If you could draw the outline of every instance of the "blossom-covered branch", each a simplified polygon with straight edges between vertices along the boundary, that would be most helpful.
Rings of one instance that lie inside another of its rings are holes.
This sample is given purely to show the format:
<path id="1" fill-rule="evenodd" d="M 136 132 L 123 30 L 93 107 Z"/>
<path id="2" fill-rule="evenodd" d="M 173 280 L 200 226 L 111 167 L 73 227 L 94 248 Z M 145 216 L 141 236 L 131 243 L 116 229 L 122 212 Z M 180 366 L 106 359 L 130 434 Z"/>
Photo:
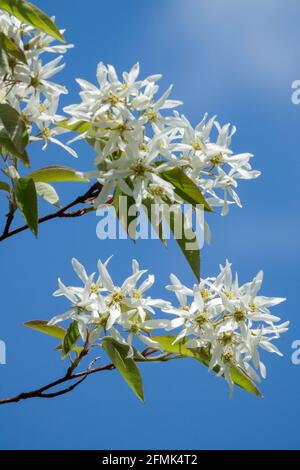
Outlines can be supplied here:
<path id="1" fill-rule="evenodd" d="M 162 75 L 154 75 L 139 80 L 140 67 L 137 62 L 129 72 L 124 72 L 120 79 L 114 67 L 100 63 L 97 68 L 98 86 L 81 79 L 76 80 L 82 89 L 80 93 L 81 103 L 64 108 L 65 112 L 71 115 L 68 125 L 70 129 L 79 129 L 80 135 L 71 141 L 82 139 L 88 139 L 98 153 L 95 160 L 96 170 L 87 173 L 87 177 L 96 178 L 105 186 L 103 192 L 96 201 L 96 206 L 101 205 L 107 196 L 117 187 L 126 194 L 133 197 L 137 205 L 148 198 L 182 202 L 173 184 L 166 179 L 165 172 L 180 168 L 199 188 L 211 207 L 222 207 L 222 214 L 227 215 L 230 203 L 242 206 L 235 189 L 238 185 L 237 181 L 241 179 L 249 180 L 259 176 L 261 172 L 251 169 L 250 161 L 253 155 L 249 153 L 234 154 L 230 147 L 236 128 L 228 124 L 221 126 L 214 116 L 209 119 L 206 113 L 195 129 L 186 117 L 173 109 L 183 104 L 181 101 L 170 99 L 172 86 L 158 98 L 156 96 L 159 90 L 158 82 Z"/>
<path id="2" fill-rule="evenodd" d="M 66 87 L 52 80 L 64 68 L 63 55 L 74 46 L 63 43 L 63 32 L 42 12 L 30 4 L 30 15 L 26 14 L 26 1 L 18 2 L 12 10 L 9 0 L 2 0 L 0 14 L 0 152 L 3 163 L 2 172 L 6 179 L 0 182 L 0 191 L 7 195 L 8 210 L 0 242 L 28 229 L 37 237 L 39 225 L 56 218 L 78 217 L 112 203 L 119 217 L 121 196 L 128 198 L 128 215 L 133 205 L 140 209 L 162 202 L 170 213 L 172 204 L 182 213 L 187 202 L 194 212 L 199 205 L 207 212 L 219 212 L 225 217 L 231 205 L 242 206 L 238 193 L 239 181 L 256 179 L 261 173 L 251 167 L 252 153 L 234 153 L 232 142 L 236 128 L 230 124 L 221 125 L 216 117 L 205 114 L 195 127 L 177 108 L 183 103 L 171 98 L 172 86 L 160 95 L 158 82 L 162 76 L 157 74 L 140 79 L 140 67 L 138 63 L 120 76 L 112 65 L 97 64 L 97 85 L 78 78 L 81 102 L 64 107 L 64 116 L 60 111 L 60 98 L 69 92 Z M 156 279 L 143 270 L 134 259 L 131 274 L 120 284 L 115 284 L 108 270 L 109 260 L 98 262 L 98 273 L 89 274 L 78 260 L 72 259 L 73 268 L 82 282 L 82 286 L 66 286 L 59 278 L 59 288 L 53 295 L 67 298 L 71 305 L 67 311 L 48 320 L 27 322 L 26 326 L 56 338 L 63 359 L 70 358 L 71 364 L 63 377 L 36 390 L 0 401 L 3 405 L 34 397 L 51 398 L 69 393 L 81 384 L 89 375 L 106 370 L 117 369 L 140 400 L 144 400 L 143 382 L 137 363 L 193 358 L 227 381 L 232 394 L 234 383 L 255 395 L 262 396 L 255 383 L 266 377 L 266 367 L 261 357 L 261 350 L 281 355 L 275 343 L 288 328 L 289 322 L 280 323 L 280 318 L 270 313 L 270 308 L 283 302 L 284 298 L 271 298 L 258 295 L 264 276 L 261 271 L 250 282 L 240 285 L 237 277 L 233 277 L 230 262 L 221 267 L 217 276 L 204 279 L 200 277 L 200 249 L 197 242 L 195 250 L 187 250 L 182 239 L 179 244 L 197 279 L 194 285 L 187 287 L 173 273 L 167 290 L 174 293 L 177 300 L 175 306 L 168 300 L 151 298 L 147 293 Z M 84 172 L 57 165 L 32 170 L 29 149 L 39 141 L 44 151 L 54 144 L 66 151 L 69 157 L 78 157 L 72 145 L 83 139 L 94 151 L 94 164 L 90 171 Z M 85 193 L 63 207 L 53 183 L 90 183 L 95 182 Z M 109 358 L 109 364 L 94 369 L 94 357 L 86 371 L 75 372 L 84 359 L 99 350 Z M 39 215 L 38 196 L 57 208 L 43 218 Z M 22 214 L 26 224 L 15 229 L 12 224 L 17 210 Z M 210 238 L 209 224 L 204 221 L 204 235 L 207 242 Z M 158 233 L 166 218 L 163 212 L 158 218 Z M 76 134 L 67 142 L 63 142 L 63 135 L 69 132 Z M 174 233 L 174 221 L 169 217 L 169 226 Z M 148 348 L 143 351 L 138 350 L 141 343 Z M 158 309 L 161 313 L 160 318 L 155 317 Z M 59 326 L 65 321 L 67 328 Z"/>
<path id="3" fill-rule="evenodd" d="M 263 279 L 263 273 L 259 272 L 252 281 L 239 286 L 237 275 L 233 280 L 230 262 L 220 268 L 219 276 L 203 279 L 191 288 L 184 285 L 173 273 L 170 277 L 171 283 L 166 289 L 176 294 L 177 304 L 173 305 L 169 300 L 155 299 L 147 295 L 147 291 L 153 286 L 155 279 L 153 275 L 149 275 L 142 281 L 147 271 L 141 268 L 135 259 L 132 263 L 132 273 L 119 286 L 114 283 L 108 271 L 109 258 L 105 263 L 98 261 L 98 276 L 93 272 L 90 276 L 78 260 L 72 259 L 72 265 L 83 286 L 67 286 L 59 279 L 59 289 L 53 293 L 55 297 L 64 297 L 71 303 L 70 307 L 65 313 L 55 316 L 49 321 L 35 321 L 27 323 L 26 326 L 60 339 L 59 349 L 63 358 L 76 355 L 73 364 L 77 364 L 84 357 L 101 347 L 106 353 L 139 397 L 143 396 L 140 373 L 136 367 L 136 362 L 145 362 L 145 354 L 139 352 L 137 343 L 143 343 L 151 351 L 156 351 L 163 355 L 180 355 L 180 358 L 191 357 L 205 364 L 208 368 L 226 379 L 232 393 L 234 382 L 251 392 L 260 395 L 255 383 L 266 377 L 266 368 L 260 356 L 260 350 L 282 355 L 274 343 L 288 328 L 289 322 L 280 323 L 280 318 L 271 314 L 270 309 L 286 299 L 258 295 Z M 67 330 L 57 326 L 63 322 L 68 322 Z M 163 315 L 157 319 L 155 310 L 160 310 Z M 132 381 L 133 376 L 139 384 L 138 388 Z"/>

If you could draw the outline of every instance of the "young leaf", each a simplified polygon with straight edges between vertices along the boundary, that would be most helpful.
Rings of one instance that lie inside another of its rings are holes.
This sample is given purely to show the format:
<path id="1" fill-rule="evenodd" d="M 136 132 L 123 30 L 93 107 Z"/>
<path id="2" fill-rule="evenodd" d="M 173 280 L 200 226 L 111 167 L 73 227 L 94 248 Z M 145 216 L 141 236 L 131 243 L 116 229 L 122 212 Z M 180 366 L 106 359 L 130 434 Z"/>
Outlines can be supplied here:
<path id="1" fill-rule="evenodd" d="M 73 346 L 71 351 L 69 351 L 77 354 L 77 355 L 81 354 L 84 349 L 82 346 L 75 346 L 77 345 Z M 61 345 L 63 344 L 59 344 L 55 349 L 55 350 L 60 351 L 62 351 L 63 346 Z"/>
<path id="2" fill-rule="evenodd" d="M 76 132 L 80 134 L 84 133 L 90 129 L 91 125 L 89 122 L 84 121 L 80 121 L 74 124 L 69 124 L 69 122 L 66 118 L 66 120 L 58 121 L 56 124 L 57 126 L 71 131 Z"/>
<path id="3" fill-rule="evenodd" d="M 26 56 L 25 55 L 23 51 L 12 39 L 7 36 L 2 32 L 0 32 L 0 45 L 1 51 L 5 51 L 7 55 L 8 56 L 12 58 L 16 59 L 16 61 L 21 62 L 25 64 L 27 64 Z"/>
<path id="4" fill-rule="evenodd" d="M 27 176 L 31 177 L 35 182 L 49 183 L 68 182 L 88 182 L 89 180 L 83 177 L 82 173 L 78 172 L 71 168 L 60 166 L 50 166 L 48 167 L 42 168 L 34 171 Z"/>
<path id="5" fill-rule="evenodd" d="M 65 119 L 67 120 L 63 120 L 56 123 L 57 127 L 60 127 L 79 134 L 83 134 L 91 129 L 91 123 L 89 122 L 84 121 L 80 121 L 74 124 L 69 124 L 69 120 Z M 89 132 L 89 135 L 84 139 L 93 147 L 95 147 L 95 139 Z"/>
<path id="6" fill-rule="evenodd" d="M 6 49 L 3 44 L 2 35 L 4 33 L 0 33 L 0 67 L 3 75 L 6 74 L 10 73 L 9 57 L 7 52 Z"/>
<path id="7" fill-rule="evenodd" d="M 3 191 L 10 192 L 10 187 L 8 183 L 1 181 L 0 182 L 0 190 Z"/>
<path id="8" fill-rule="evenodd" d="M 15 194 L 17 205 L 25 220 L 28 226 L 36 237 L 38 233 L 38 211 L 37 194 L 35 184 L 32 178 L 26 177 L 22 177 L 14 181 Z"/>
<path id="9" fill-rule="evenodd" d="M 194 205 L 203 205 L 205 210 L 210 212 L 213 211 L 203 196 L 200 190 L 194 182 L 179 168 L 174 169 L 162 172 L 161 176 L 167 181 L 173 185 L 175 189 L 175 193 L 184 200 L 184 202 Z"/>
<path id="10" fill-rule="evenodd" d="M 185 345 L 185 339 L 173 344 L 177 336 L 174 335 L 168 335 L 164 336 L 151 337 L 153 340 L 158 342 L 163 348 L 167 352 L 178 354 L 195 359 L 203 364 L 208 367 L 210 361 L 210 357 L 205 349 L 201 348 L 187 348 Z M 234 365 L 233 364 L 230 370 L 232 379 L 235 384 L 247 391 L 257 396 L 263 398 L 261 393 L 255 384 L 245 372 L 240 368 Z M 217 366 L 214 370 L 216 373 L 220 370 Z"/>
<path id="11" fill-rule="evenodd" d="M 115 209 L 117 216 L 121 224 L 131 240 L 135 240 L 135 232 L 137 221 L 137 216 L 132 216 L 128 214 L 130 208 L 135 206 L 135 201 L 133 197 L 125 195 L 121 190 L 117 187 L 114 194 L 113 201 L 113 205 Z M 127 202 L 127 207 L 127 211 L 125 211 L 126 208 L 121 208 L 120 203 L 121 205 L 121 197 L 125 197 Z"/>
<path id="12" fill-rule="evenodd" d="M 168 213 L 165 213 L 165 219 L 169 225 L 174 237 L 178 244 L 182 252 L 189 264 L 198 281 L 200 281 L 200 251 L 197 239 L 195 234 L 191 228 L 188 229 L 187 217 L 181 210 L 179 207 L 175 216 L 174 211 L 168 211 Z M 177 227 L 180 220 L 182 223 L 181 227 Z M 176 238 L 176 233 L 179 228 L 181 229 Z M 193 245 L 193 249 L 189 249 L 188 245 Z"/>
<path id="13" fill-rule="evenodd" d="M 149 222 L 152 226 L 153 229 L 165 247 L 167 246 L 167 242 L 165 238 L 164 237 L 163 225 L 162 221 L 159 222 L 152 219 L 152 200 L 150 199 L 144 199 L 142 204 L 145 208 L 144 212 L 145 211 L 148 218 Z"/>
<path id="14" fill-rule="evenodd" d="M 26 126 L 20 114 L 13 108 L 7 104 L 0 104 L 0 123 L 2 123 L 2 128 L 0 131 L 0 145 L 2 145 L 10 152 L 15 156 L 19 158 L 28 166 L 29 162 L 27 153 L 26 153 L 25 149 L 29 142 L 29 138 Z"/>
<path id="15" fill-rule="evenodd" d="M 129 351 L 129 347 L 120 343 L 119 343 L 110 337 L 103 338 L 103 348 L 107 354 L 114 365 L 118 370 L 124 379 L 139 399 L 143 402 L 144 400 L 144 395 L 142 379 L 138 368 L 134 360 L 127 357 Z"/>
<path id="16" fill-rule="evenodd" d="M 30 166 L 29 158 L 27 153 L 25 150 L 21 152 L 22 151 L 18 150 L 15 144 L 10 138 L 7 133 L 1 125 L 1 119 L 0 121 L 0 153 L 4 155 L 5 154 L 7 153 L 12 155 L 18 158 L 28 167 Z"/>
<path id="17" fill-rule="evenodd" d="M 29 2 L 24 0 L 0 0 L 0 9 L 2 9 L 13 15 L 23 22 L 30 25 L 43 32 L 47 34 L 61 42 L 65 42 L 64 38 L 56 26 L 50 18 L 43 12 L 35 6 Z"/>
<path id="18" fill-rule="evenodd" d="M 36 321 L 32 321 L 24 323 L 24 326 L 56 338 L 60 340 L 63 340 L 66 334 L 66 330 L 56 325 L 48 325 L 47 321 L 38 320 L 34 320 Z"/>
<path id="19" fill-rule="evenodd" d="M 79 330 L 78 327 L 78 323 L 74 320 L 70 325 L 63 340 L 62 352 L 62 356 L 63 358 L 67 356 L 73 349 L 80 336 Z"/>
<path id="20" fill-rule="evenodd" d="M 47 202 L 59 208 L 60 206 L 60 202 L 59 197 L 56 191 L 52 186 L 47 183 L 46 183 L 39 182 L 35 183 L 37 194 L 41 197 Z"/>

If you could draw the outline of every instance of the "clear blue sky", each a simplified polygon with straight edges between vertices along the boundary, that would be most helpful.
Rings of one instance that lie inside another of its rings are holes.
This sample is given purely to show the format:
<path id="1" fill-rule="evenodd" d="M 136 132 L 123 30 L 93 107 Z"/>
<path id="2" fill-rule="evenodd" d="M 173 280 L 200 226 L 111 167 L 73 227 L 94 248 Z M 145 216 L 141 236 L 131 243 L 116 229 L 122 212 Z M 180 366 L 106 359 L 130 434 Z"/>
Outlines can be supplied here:
<path id="1" fill-rule="evenodd" d="M 300 413 L 299 390 L 300 368 L 291 363 L 291 342 L 300 338 L 299 293 L 299 234 L 300 106 L 291 105 L 291 82 L 300 78 L 299 31 L 300 4 L 295 0 L 238 1 L 206 0 L 98 1 L 36 0 L 36 4 L 57 18 L 58 24 L 67 28 L 66 38 L 77 46 L 67 56 L 67 68 L 59 77 L 71 90 L 64 104 L 76 101 L 78 90 L 73 78 L 80 77 L 93 81 L 97 62 L 113 63 L 120 72 L 140 60 L 143 74 L 164 73 L 163 86 L 174 83 L 174 97 L 185 101 L 184 112 L 195 124 L 205 111 L 218 115 L 221 122 L 233 122 L 239 129 L 233 145 L 237 152 L 250 151 L 256 155 L 255 166 L 264 173 L 258 180 L 241 184 L 239 193 L 244 204 L 243 210 L 233 209 L 226 219 L 212 214 L 213 245 L 205 248 L 202 257 L 203 275 L 214 275 L 220 263 L 229 257 L 244 282 L 262 268 L 265 272 L 264 294 L 289 298 L 275 312 L 285 320 L 291 319 L 291 331 L 279 342 L 285 358 L 269 356 L 265 359 L 269 376 L 261 386 L 266 399 L 260 400 L 237 389 L 229 401 L 227 385 L 199 364 L 187 361 L 143 367 L 147 403 L 142 406 L 116 373 L 100 374 L 89 379 L 77 392 L 54 400 L 25 402 L 0 409 L 0 448 L 5 449 L 124 449 L 133 448 L 166 449 L 222 449 L 299 448 L 299 426 Z M 59 275 L 70 284 L 74 279 L 69 260 L 76 255 L 92 272 L 99 257 L 105 259 L 114 252 L 112 271 L 117 280 L 127 275 L 131 258 L 136 257 L 157 276 L 157 284 L 151 294 L 160 296 L 171 272 L 175 272 L 188 283 L 194 282 L 191 272 L 174 243 L 165 251 L 158 242 L 142 241 L 135 246 L 129 241 L 98 241 L 95 234 L 96 217 L 92 215 L 82 220 L 56 221 L 42 227 L 38 242 L 28 232 L 1 244 L 1 297 L 0 338 L 7 342 L 7 366 L 0 366 L 0 397 L 41 385 L 61 374 L 65 366 L 53 350 L 56 341 L 22 327 L 24 320 L 47 319 L 65 309 L 65 303 L 51 297 Z M 36 149 L 33 156 L 34 166 L 52 164 L 77 165 L 78 170 L 92 167 L 92 155 L 85 145 L 79 145 L 80 159 L 75 163 L 67 154 L 54 147 L 45 154 Z M 82 187 L 74 185 L 61 193 L 65 202 Z M 1 215 L 5 209 L 1 203 Z"/>

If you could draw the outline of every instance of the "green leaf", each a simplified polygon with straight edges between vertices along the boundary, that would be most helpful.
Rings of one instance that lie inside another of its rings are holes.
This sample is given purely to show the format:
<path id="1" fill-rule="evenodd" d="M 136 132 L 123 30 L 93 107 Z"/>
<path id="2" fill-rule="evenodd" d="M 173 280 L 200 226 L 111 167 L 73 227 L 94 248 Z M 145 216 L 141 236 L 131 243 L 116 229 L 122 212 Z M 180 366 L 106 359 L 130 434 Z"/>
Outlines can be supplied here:
<path id="1" fill-rule="evenodd" d="M 175 189 L 175 193 L 184 200 L 184 202 L 190 203 L 194 206 L 199 205 L 203 205 L 205 210 L 210 212 L 213 211 L 203 196 L 200 190 L 194 182 L 179 168 L 175 168 L 161 173 L 161 177 L 173 185 Z"/>
<path id="2" fill-rule="evenodd" d="M 48 321 L 38 320 L 34 320 L 36 321 L 32 321 L 24 323 L 24 326 L 47 335 L 54 337 L 62 341 L 63 341 L 66 335 L 66 330 L 63 328 L 56 325 L 48 325 Z M 82 352 L 83 348 L 79 346 L 74 346 L 71 352 L 75 352 L 75 353 L 79 354 Z M 62 344 L 60 344 L 54 349 L 61 351 L 62 349 Z"/>
<path id="3" fill-rule="evenodd" d="M 43 12 L 35 6 L 29 2 L 24 0 L 0 0 L 0 9 L 2 9 L 13 15 L 23 22 L 30 25 L 43 32 L 51 36 L 61 42 L 65 42 L 64 38 L 56 26 L 50 18 Z"/>
<path id="4" fill-rule="evenodd" d="M 0 182 L 0 190 L 8 192 L 10 192 L 10 187 L 8 183 L 1 181 Z"/>
<path id="5" fill-rule="evenodd" d="M 76 132 L 81 134 L 84 133 L 90 129 L 91 125 L 89 122 L 84 121 L 80 121 L 74 124 L 69 124 L 69 120 L 65 119 L 67 120 L 63 120 L 56 123 L 57 127 L 60 127 L 66 129 L 70 131 Z"/>
<path id="6" fill-rule="evenodd" d="M 2 35 L 4 35 L 1 31 L 0 36 L 0 66 L 2 74 L 2 75 L 9 74 L 11 70 L 10 68 L 9 61 L 9 57 L 5 47 L 3 43 Z"/>
<path id="7" fill-rule="evenodd" d="M 143 384 L 140 372 L 134 360 L 127 357 L 129 351 L 129 347 L 120 343 L 119 343 L 110 337 L 103 338 L 103 348 L 116 368 L 133 391 L 139 399 L 143 402 L 144 398 Z"/>
<path id="8" fill-rule="evenodd" d="M 52 186 L 47 183 L 46 183 L 39 182 L 35 183 L 37 194 L 41 197 L 47 202 L 59 208 L 60 206 L 60 202 L 59 197 L 56 191 Z"/>
<path id="9" fill-rule="evenodd" d="M 0 123 L 2 123 L 2 127 L 0 130 L 0 145 L 3 145 L 7 151 L 23 161 L 22 162 L 29 167 L 29 161 L 28 156 L 25 149 L 29 142 L 29 138 L 27 130 L 26 125 L 21 116 L 14 108 L 7 104 L 0 104 Z"/>
<path id="10" fill-rule="evenodd" d="M 27 60 L 23 50 L 10 38 L 6 36 L 3 32 L 0 32 L 0 44 L 1 52 L 5 51 L 7 55 L 8 56 L 17 60 L 15 61 L 21 62 L 25 64 L 27 64 Z"/>
<path id="11" fill-rule="evenodd" d="M 151 207 L 152 207 L 153 200 L 149 199 L 144 199 L 141 206 L 145 207 L 144 213 L 145 212 L 148 218 L 149 222 L 152 226 L 153 229 L 165 247 L 167 246 L 167 242 L 165 238 L 164 237 L 163 225 L 162 221 L 158 224 L 153 224 Z"/>
<path id="12" fill-rule="evenodd" d="M 177 337 L 174 335 L 168 335 L 164 336 L 151 337 L 153 340 L 158 342 L 163 348 L 167 352 L 176 354 L 180 354 L 187 357 L 193 358 L 200 362 L 208 367 L 210 361 L 210 357 L 206 350 L 202 348 L 187 348 L 185 345 L 185 340 L 180 341 L 174 344 L 173 343 Z M 250 377 L 240 368 L 236 366 L 232 365 L 230 370 L 232 379 L 235 384 L 247 391 L 257 396 L 262 398 L 262 394 L 257 387 Z M 213 370 L 217 373 L 220 370 L 217 367 Z"/>
<path id="13" fill-rule="evenodd" d="M 18 158 L 28 167 L 30 166 L 29 158 L 28 155 L 26 151 L 20 152 L 17 148 L 14 143 L 9 137 L 5 130 L 1 126 L 1 120 L 0 123 L 0 154 L 4 154 L 8 153 Z"/>
<path id="14" fill-rule="evenodd" d="M 74 124 L 69 124 L 69 120 L 63 120 L 56 123 L 56 126 L 79 134 L 83 134 L 91 129 L 91 124 L 90 122 L 82 121 L 77 122 Z M 89 133 L 85 139 L 93 148 L 95 145 L 95 139 L 91 133 Z"/>
<path id="15" fill-rule="evenodd" d="M 27 176 L 31 177 L 35 182 L 51 183 L 66 182 L 88 182 L 89 180 L 83 177 L 82 173 L 78 172 L 71 168 L 60 166 L 50 166 L 48 167 L 42 168 L 34 171 Z"/>
<path id="16" fill-rule="evenodd" d="M 71 351 L 69 352 L 73 352 L 77 354 L 78 355 L 80 355 L 84 349 L 82 346 L 75 346 L 77 345 L 73 346 Z M 59 344 L 55 349 L 55 350 L 60 351 L 62 351 L 63 346 L 61 345 L 63 344 Z"/>
<path id="17" fill-rule="evenodd" d="M 116 211 L 116 215 L 124 229 L 128 235 L 132 240 L 135 240 L 135 234 L 136 236 L 135 230 L 137 222 L 138 216 L 129 216 L 128 213 L 131 207 L 135 205 L 135 201 L 133 197 L 124 194 L 121 189 L 117 187 L 114 194 L 113 201 L 113 205 Z M 125 208 L 120 209 L 121 197 L 125 197 L 127 202 L 127 215 L 125 212 Z"/>
<path id="18" fill-rule="evenodd" d="M 78 325 L 77 321 L 73 321 L 69 326 L 69 327 L 67 331 L 63 340 L 62 352 L 62 356 L 63 358 L 67 356 L 73 349 L 80 336 Z"/>
<path id="19" fill-rule="evenodd" d="M 181 213 L 182 216 L 177 217 L 173 210 L 168 212 L 168 214 L 165 213 L 165 219 L 169 225 L 174 237 L 180 248 L 182 252 L 189 264 L 198 281 L 200 281 L 200 251 L 198 242 L 195 234 L 191 228 L 187 229 L 188 225 L 186 216 L 178 206 L 177 210 L 179 215 Z M 175 220 L 181 220 L 182 224 L 180 232 L 176 238 L 175 238 L 177 225 L 175 229 Z M 193 244 L 193 249 L 189 249 L 188 246 Z"/>
<path id="20" fill-rule="evenodd" d="M 56 338 L 60 340 L 63 340 L 66 334 L 66 330 L 58 326 L 54 325 L 50 325 L 45 321 L 40 320 L 36 320 L 34 321 L 27 322 L 23 325 L 25 326 L 32 329 L 37 331 L 51 336 Z"/>
<path id="21" fill-rule="evenodd" d="M 36 237 L 38 233 L 38 211 L 37 194 L 35 184 L 32 178 L 26 177 L 22 177 L 14 181 L 15 194 L 17 205 L 29 227 Z"/>

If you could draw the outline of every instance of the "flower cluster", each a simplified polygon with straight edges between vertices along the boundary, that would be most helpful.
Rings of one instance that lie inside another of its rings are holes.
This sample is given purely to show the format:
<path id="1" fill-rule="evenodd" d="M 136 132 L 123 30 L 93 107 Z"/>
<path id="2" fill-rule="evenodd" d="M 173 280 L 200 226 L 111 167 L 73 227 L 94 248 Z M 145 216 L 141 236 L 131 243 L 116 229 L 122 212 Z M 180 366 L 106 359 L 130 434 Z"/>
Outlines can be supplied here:
<path id="1" fill-rule="evenodd" d="M 183 285 L 176 276 L 171 275 L 171 284 L 166 288 L 175 293 L 180 306 L 164 309 L 171 314 L 176 315 L 175 319 L 171 320 L 171 328 L 181 328 L 175 341 L 185 340 L 185 346 L 189 348 L 205 348 L 210 358 L 209 369 L 219 370 L 219 375 L 224 375 L 232 389 L 233 383 L 230 370 L 233 363 L 245 371 L 255 382 L 260 380 L 257 371 L 259 371 L 262 377 L 266 378 L 266 367 L 260 358 L 259 349 L 283 356 L 273 343 L 282 333 L 287 331 L 289 322 L 278 324 L 280 318 L 271 314 L 269 309 L 286 300 L 282 298 L 267 297 L 257 295 L 261 287 L 263 279 L 263 271 L 259 272 L 253 280 L 243 285 L 239 286 L 237 273 L 233 280 L 231 265 L 227 260 L 225 267 L 220 266 L 220 272 L 217 277 L 204 279 L 192 289 Z"/>
<path id="2" fill-rule="evenodd" d="M 81 79 L 77 80 L 81 88 L 81 104 L 68 106 L 63 110 L 71 116 L 70 124 L 77 124 L 82 121 L 89 124 L 87 131 L 77 138 L 87 138 L 92 142 L 97 153 L 95 164 L 97 169 L 87 175 L 96 178 L 105 186 L 95 205 L 102 205 L 115 187 L 119 187 L 125 194 L 133 196 L 137 204 L 148 198 L 158 197 L 172 202 L 177 201 L 172 185 L 164 179 L 163 172 L 175 168 L 181 168 L 199 187 L 212 207 L 222 207 L 222 215 L 228 212 L 229 204 L 235 203 L 241 206 L 236 190 L 238 179 L 254 179 L 261 173 L 252 169 L 250 163 L 252 155 L 248 153 L 234 155 L 230 147 L 232 137 L 236 130 L 228 124 L 222 127 L 216 120 L 215 116 L 208 120 L 206 115 L 194 129 L 186 117 L 173 110 L 183 103 L 169 99 L 172 86 L 160 97 L 156 98 L 159 87 L 157 83 L 162 76 L 155 75 L 139 80 L 139 64 L 134 65 L 129 73 L 125 72 L 120 80 L 113 66 L 100 63 L 97 69 L 98 86 Z"/>
<path id="3" fill-rule="evenodd" d="M 162 350 L 161 345 L 150 337 L 154 329 L 169 331 L 181 329 L 174 338 L 173 345 L 183 341 L 186 348 L 201 348 L 210 359 L 209 368 L 217 371 L 219 375 L 225 376 L 232 390 L 233 384 L 230 367 L 239 366 L 253 381 L 259 381 L 258 371 L 264 379 L 266 375 L 266 368 L 260 358 L 259 349 L 282 355 L 273 342 L 284 332 L 288 330 L 289 321 L 278 325 L 280 318 L 271 314 L 268 309 L 286 300 L 281 298 L 272 298 L 257 295 L 263 280 L 262 271 L 250 282 L 239 287 L 237 276 L 232 280 L 231 265 L 227 262 L 217 277 L 204 279 L 192 289 L 183 285 L 175 275 L 171 274 L 171 284 L 166 288 L 176 294 L 179 305 L 174 307 L 170 302 L 160 299 L 154 299 L 144 294 L 154 285 L 154 276 L 150 275 L 140 284 L 141 277 L 148 272 L 140 269 L 136 260 L 132 261 L 132 274 L 119 286 L 114 285 L 107 268 L 109 260 L 104 263 L 98 262 L 98 276 L 87 274 L 85 268 L 74 258 L 71 263 L 77 275 L 83 283 L 83 287 L 66 287 L 59 278 L 59 289 L 53 295 L 58 296 L 65 296 L 73 305 L 67 312 L 52 319 L 48 324 L 53 325 L 70 319 L 77 322 L 82 339 L 90 347 L 101 343 L 101 339 L 108 335 L 113 337 L 116 341 L 129 346 L 129 358 L 134 356 L 133 342 L 136 337 L 153 350 Z M 174 316 L 175 318 L 154 319 L 155 309 Z"/>
<path id="4" fill-rule="evenodd" d="M 40 141 L 44 142 L 43 150 L 47 148 L 49 141 L 62 147 L 73 156 L 77 157 L 76 152 L 68 146 L 63 143 L 56 137 L 68 131 L 55 125 L 64 118 L 57 114 L 60 96 L 69 93 L 67 89 L 59 84 L 55 83 L 50 79 L 63 69 L 65 65 L 61 63 L 63 56 L 72 45 L 59 45 L 53 44 L 54 39 L 50 36 L 23 23 L 13 16 L 0 10 L 0 29 L 12 46 L 17 48 L 17 54 L 0 61 L 0 103 L 9 105 L 21 114 L 23 120 L 26 124 L 31 141 Z M 56 55 L 54 59 L 44 62 L 42 56 Z"/>
<path id="5" fill-rule="evenodd" d="M 98 262 L 99 275 L 95 280 L 95 273 L 87 275 L 85 268 L 74 258 L 71 263 L 77 275 L 83 283 L 83 287 L 66 287 L 59 278 L 59 288 L 53 296 L 65 296 L 72 304 L 72 308 L 62 315 L 54 317 L 49 324 L 54 325 L 62 321 L 69 319 L 77 321 L 80 334 L 84 342 L 92 345 L 100 338 L 102 334 L 111 336 L 118 341 L 130 346 L 129 356 L 132 357 L 134 353 L 132 346 L 133 337 L 137 336 L 148 347 L 160 350 L 160 345 L 151 339 L 151 331 L 155 328 L 166 328 L 170 322 L 166 320 L 153 320 L 151 316 L 155 314 L 155 308 L 163 309 L 168 307 L 168 303 L 160 299 L 153 299 L 145 295 L 146 291 L 150 289 L 154 283 L 155 279 L 153 275 L 149 275 L 143 282 L 139 283 L 141 278 L 147 271 L 141 270 L 137 261 L 133 259 L 132 266 L 132 274 L 119 286 L 114 285 L 107 268 L 109 260 L 104 263 Z M 126 334 L 126 338 L 120 334 L 120 330 Z"/>

